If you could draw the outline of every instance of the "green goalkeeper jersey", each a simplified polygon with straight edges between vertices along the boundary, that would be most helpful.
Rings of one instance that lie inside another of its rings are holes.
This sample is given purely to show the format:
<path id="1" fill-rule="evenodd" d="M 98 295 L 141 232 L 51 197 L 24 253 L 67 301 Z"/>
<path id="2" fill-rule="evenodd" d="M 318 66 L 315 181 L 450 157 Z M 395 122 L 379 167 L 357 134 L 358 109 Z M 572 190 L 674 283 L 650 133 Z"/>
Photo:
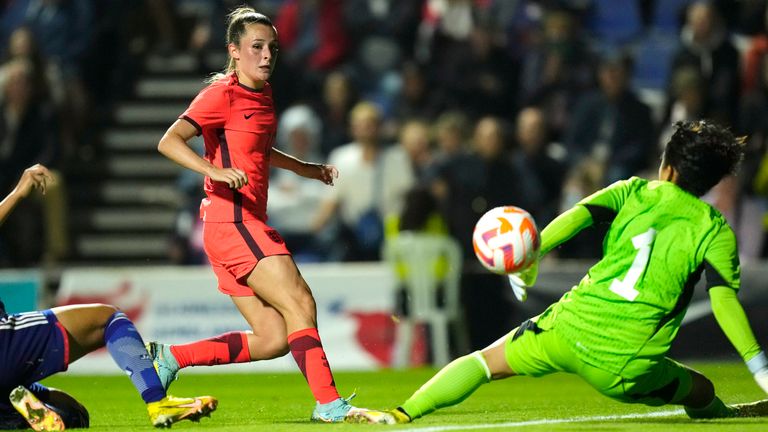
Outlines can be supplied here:
<path id="1" fill-rule="evenodd" d="M 580 283 L 544 312 L 537 321 L 539 328 L 558 332 L 581 360 L 592 365 L 625 377 L 641 375 L 649 364 L 664 356 L 676 336 L 696 283 L 704 272 L 708 287 L 723 286 L 738 290 L 740 281 L 739 264 L 734 233 L 719 212 L 708 204 L 670 182 L 646 180 L 634 177 L 625 181 L 620 181 L 584 199 L 578 204 L 588 209 L 594 223 L 611 223 L 603 244 L 603 258 L 592 267 Z"/>

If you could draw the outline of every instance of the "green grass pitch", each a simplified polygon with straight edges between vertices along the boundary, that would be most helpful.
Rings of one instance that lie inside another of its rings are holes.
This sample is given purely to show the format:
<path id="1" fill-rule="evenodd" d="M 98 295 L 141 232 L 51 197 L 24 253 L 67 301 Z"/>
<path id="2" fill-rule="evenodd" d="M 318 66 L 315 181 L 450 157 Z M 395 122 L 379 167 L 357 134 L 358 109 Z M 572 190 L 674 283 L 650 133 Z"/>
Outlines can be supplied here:
<path id="1" fill-rule="evenodd" d="M 459 405 L 439 411 L 408 425 L 391 426 L 371 425 L 335 425 L 315 424 L 308 421 L 313 405 L 312 398 L 302 376 L 298 372 L 290 374 L 181 374 L 169 393 L 178 396 L 211 394 L 219 399 L 219 409 L 199 423 L 181 422 L 172 427 L 176 430 L 199 429 L 209 431 L 267 431 L 271 432 L 335 430 L 407 430 L 430 432 L 474 430 L 491 431 L 509 430 L 532 431 L 716 431 L 721 432 L 768 431 L 768 418 L 707 421 L 690 421 L 674 407 L 655 408 L 618 403 L 601 396 L 576 377 L 560 374 L 538 379 L 517 377 L 484 385 L 471 397 Z M 64 374 L 47 379 L 45 384 L 66 390 L 87 406 L 91 414 L 91 429 L 95 431 L 129 431 L 152 430 L 143 404 L 126 377 L 120 376 L 69 376 Z M 356 388 L 358 393 L 354 405 L 376 408 L 394 407 L 434 374 L 434 370 L 421 369 L 406 371 L 387 371 L 367 373 L 335 373 L 336 383 L 345 394 Z M 728 403 L 744 402 L 765 398 L 742 363 L 693 363 L 694 367 L 714 380 L 719 395 Z"/>

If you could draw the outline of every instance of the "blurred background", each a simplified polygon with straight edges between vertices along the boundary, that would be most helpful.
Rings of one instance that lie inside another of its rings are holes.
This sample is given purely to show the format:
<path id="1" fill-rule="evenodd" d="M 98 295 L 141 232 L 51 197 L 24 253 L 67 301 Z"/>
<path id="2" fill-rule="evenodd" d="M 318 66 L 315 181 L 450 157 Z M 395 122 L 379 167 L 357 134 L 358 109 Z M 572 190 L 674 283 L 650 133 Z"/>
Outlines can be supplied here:
<path id="1" fill-rule="evenodd" d="M 56 170 L 59 185 L 44 198 L 26 200 L 0 229 L 1 286 L 31 278 L 38 307 L 69 301 L 97 269 L 159 267 L 185 272 L 177 266 L 205 266 L 198 215 L 202 179 L 161 156 L 155 148 L 161 136 L 204 85 L 203 80 L 226 65 L 225 14 L 244 2 L 271 17 L 279 31 L 280 53 L 272 82 L 279 118 L 276 147 L 302 159 L 335 164 L 342 174 L 334 189 L 283 171 L 271 174 L 268 222 L 283 234 L 301 269 L 335 269 L 341 275 L 361 262 L 373 266 L 369 277 L 389 275 L 382 337 L 390 342 L 396 330 L 385 317 L 418 317 L 408 277 L 422 262 L 398 253 L 398 238 L 411 233 L 443 238 L 458 248 L 458 261 L 441 252 L 432 275 L 436 287 L 428 302 L 448 312 L 452 353 L 486 345 L 529 313 L 513 304 L 505 279 L 483 271 L 472 254 L 471 235 L 475 221 L 489 208 L 512 204 L 529 210 L 540 227 L 585 196 L 613 181 L 635 175 L 653 178 L 673 122 L 707 117 L 749 137 L 747 155 L 739 175 L 725 180 L 704 197 L 726 215 L 738 236 L 745 288 L 764 293 L 766 279 L 759 277 L 766 254 L 768 175 L 768 9 L 766 0 L 268 0 L 247 2 L 222 0 L 5 0 L 0 3 L 0 189 L 6 194 L 25 168 L 39 161 Z M 549 256 L 543 267 L 543 281 L 556 280 L 561 292 L 577 281 L 587 264 L 600 256 L 602 233 L 588 229 Z M 86 297 L 118 303 L 130 284 L 118 277 L 113 284 L 92 282 L 112 294 Z M 375 148 L 376 163 L 368 163 L 355 156 L 357 147 Z M 435 339 L 433 323 L 413 339 Z"/>

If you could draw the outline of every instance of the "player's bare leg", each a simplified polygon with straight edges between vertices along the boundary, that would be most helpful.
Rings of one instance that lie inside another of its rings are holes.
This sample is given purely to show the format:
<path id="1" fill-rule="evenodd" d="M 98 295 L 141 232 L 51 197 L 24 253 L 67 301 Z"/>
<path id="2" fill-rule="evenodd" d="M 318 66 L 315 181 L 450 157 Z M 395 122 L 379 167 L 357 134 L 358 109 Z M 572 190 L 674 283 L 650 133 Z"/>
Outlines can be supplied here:
<path id="1" fill-rule="evenodd" d="M 284 319 L 286 333 L 290 334 L 303 329 L 316 327 L 316 306 L 310 289 L 299 272 L 292 258 L 288 255 L 279 255 L 263 258 L 256 266 L 247 279 L 247 283 L 260 298 L 277 310 Z"/>
<path id="2" fill-rule="evenodd" d="M 257 296 L 276 309 L 284 319 L 286 339 L 290 350 L 309 386 L 317 402 L 316 406 L 311 418 L 313 421 L 328 422 L 343 422 L 355 408 L 348 404 L 347 400 L 340 397 L 319 336 L 316 321 L 316 305 L 309 287 L 303 278 L 290 255 L 275 255 L 261 259 L 247 279 L 248 284 Z"/>
<path id="3" fill-rule="evenodd" d="M 271 359 L 281 357 L 289 352 L 287 340 L 286 322 L 280 312 L 257 296 L 248 297 L 230 297 L 251 328 L 251 332 L 247 333 L 248 350 L 252 361 Z"/>
<path id="4" fill-rule="evenodd" d="M 209 415 L 217 406 L 217 400 L 209 396 L 190 398 L 177 398 L 166 394 L 142 339 L 131 320 L 114 306 L 101 304 L 90 304 L 59 307 L 52 309 L 59 322 L 66 330 L 70 351 L 70 363 L 88 353 L 105 346 L 119 367 L 126 372 L 145 403 L 152 423 L 155 427 L 167 427 L 176 422 L 183 420 L 197 421 L 200 417 Z"/>
<path id="5" fill-rule="evenodd" d="M 209 366 L 271 359 L 283 356 L 288 352 L 288 347 L 285 321 L 279 312 L 257 296 L 231 296 L 232 301 L 249 324 L 252 330 L 226 333 L 210 338 L 183 344 L 170 345 L 152 341 L 146 345 L 155 364 L 163 386 L 167 389 L 176 378 L 179 370 L 191 366 Z"/>
<path id="6" fill-rule="evenodd" d="M 67 331 L 69 337 L 70 363 L 95 350 L 105 346 L 104 333 L 105 326 L 109 318 L 119 310 L 115 306 L 103 304 L 81 304 L 56 307 L 52 309 L 58 320 Z"/>

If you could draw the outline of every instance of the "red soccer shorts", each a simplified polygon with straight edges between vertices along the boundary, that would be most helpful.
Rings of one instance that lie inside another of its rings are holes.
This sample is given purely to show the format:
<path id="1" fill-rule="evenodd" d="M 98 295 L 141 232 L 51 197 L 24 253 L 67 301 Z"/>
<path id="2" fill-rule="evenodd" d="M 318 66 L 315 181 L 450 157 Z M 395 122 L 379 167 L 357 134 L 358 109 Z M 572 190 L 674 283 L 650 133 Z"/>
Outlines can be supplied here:
<path id="1" fill-rule="evenodd" d="M 210 222 L 204 223 L 203 232 L 204 248 L 218 280 L 218 288 L 222 293 L 232 296 L 251 296 L 255 294 L 247 284 L 246 280 L 259 261 L 264 257 L 276 255 L 290 255 L 284 241 L 277 231 L 257 219 L 241 222 L 224 222 L 220 223 Z"/>

